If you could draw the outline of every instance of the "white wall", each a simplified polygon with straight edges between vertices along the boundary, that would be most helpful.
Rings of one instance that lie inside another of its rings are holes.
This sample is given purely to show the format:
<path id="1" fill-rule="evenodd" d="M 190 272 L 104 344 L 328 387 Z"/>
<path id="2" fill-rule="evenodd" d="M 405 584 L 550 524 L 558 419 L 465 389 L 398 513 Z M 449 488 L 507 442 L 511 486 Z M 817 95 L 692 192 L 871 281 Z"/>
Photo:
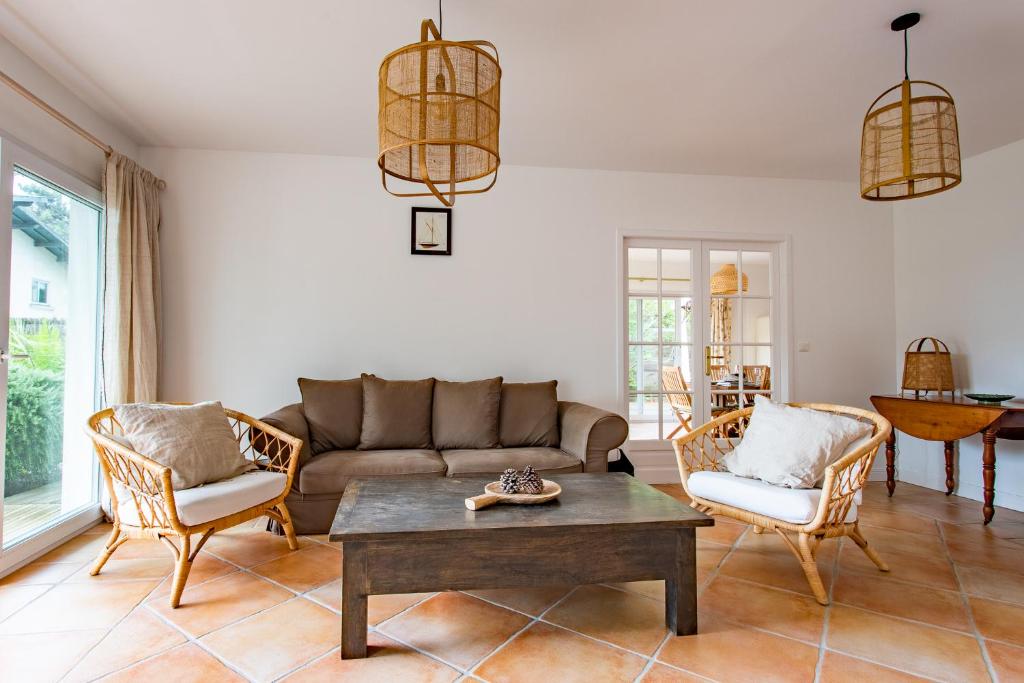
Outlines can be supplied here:
<path id="1" fill-rule="evenodd" d="M 43 247 L 37 247 L 31 237 L 21 230 L 13 230 L 12 236 L 11 276 L 10 291 L 10 318 L 51 318 L 66 319 L 68 312 L 67 292 L 68 266 L 67 262 L 59 262 L 53 254 Z M 46 281 L 48 285 L 47 298 L 49 302 L 45 305 L 33 303 L 32 297 L 33 283 L 36 279 Z"/>
<path id="2" fill-rule="evenodd" d="M 1024 247 L 1024 140 L 963 161 L 963 184 L 951 190 L 922 200 L 903 202 L 894 205 L 896 286 L 897 353 L 900 357 L 910 339 L 932 335 L 946 342 L 953 353 L 956 384 L 968 391 L 1024 395 L 1024 284 L 1020 262 Z M 920 441 L 901 434 L 898 438 L 899 479 L 945 491 L 943 444 Z M 1024 510 L 1024 442 L 998 440 L 995 504 Z M 956 494 L 981 500 L 982 491 L 980 436 L 961 440 Z M 887 386 L 898 387 L 900 377 L 893 375 Z"/>
<path id="3" fill-rule="evenodd" d="M 8 135 L 71 171 L 98 188 L 101 180 L 105 158 L 103 152 L 74 133 L 5 85 L 0 83 L 0 135 Z M 133 158 L 137 158 L 138 148 L 136 143 L 100 116 L 55 79 L 3 37 L 0 37 L 0 61 L 3 71 L 62 113 L 119 151 Z"/>
<path id="4" fill-rule="evenodd" d="M 560 396 L 619 410 L 616 357 L 616 230 L 626 229 L 792 234 L 794 340 L 810 341 L 812 352 L 795 354 L 793 399 L 822 400 L 866 406 L 870 394 L 891 383 L 895 370 L 890 208 L 861 201 L 853 184 L 516 167 L 503 167 L 496 187 L 486 195 L 460 199 L 454 210 L 452 257 L 409 255 L 410 201 L 385 195 L 372 159 L 144 148 L 141 161 L 169 183 L 163 198 L 162 251 L 165 344 L 162 399 L 174 400 L 215 399 L 258 415 L 298 398 L 296 376 L 343 378 L 368 370 L 393 379 L 435 375 L 456 380 L 502 375 L 511 380 L 558 378 Z"/>

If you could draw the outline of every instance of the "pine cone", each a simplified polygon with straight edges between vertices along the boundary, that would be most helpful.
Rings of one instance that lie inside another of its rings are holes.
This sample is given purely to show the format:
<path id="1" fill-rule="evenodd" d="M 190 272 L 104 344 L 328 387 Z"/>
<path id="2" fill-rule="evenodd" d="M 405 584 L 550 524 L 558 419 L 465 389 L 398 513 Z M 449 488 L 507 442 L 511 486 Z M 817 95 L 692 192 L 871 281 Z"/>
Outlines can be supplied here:
<path id="1" fill-rule="evenodd" d="M 516 470 L 513 468 L 507 468 L 501 475 L 499 479 L 500 487 L 503 493 L 510 494 L 516 493 L 519 489 L 519 477 Z"/>
<path id="2" fill-rule="evenodd" d="M 528 465 L 519 476 L 518 481 L 519 486 L 518 490 L 520 493 L 533 494 L 539 494 L 543 492 L 543 481 L 535 471 L 533 467 Z"/>

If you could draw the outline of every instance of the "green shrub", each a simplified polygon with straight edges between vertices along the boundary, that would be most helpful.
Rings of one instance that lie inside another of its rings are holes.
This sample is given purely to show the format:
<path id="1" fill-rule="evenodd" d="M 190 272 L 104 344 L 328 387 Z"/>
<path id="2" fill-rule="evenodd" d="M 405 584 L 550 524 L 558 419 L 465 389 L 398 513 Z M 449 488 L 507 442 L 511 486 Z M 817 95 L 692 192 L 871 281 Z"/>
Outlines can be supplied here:
<path id="1" fill-rule="evenodd" d="M 61 475 L 63 435 L 64 369 L 64 343 L 62 326 L 45 321 L 30 326 L 23 321 L 12 321 L 11 338 L 12 355 L 24 354 L 29 357 L 13 360 L 9 366 L 6 445 L 5 458 L 5 497 L 59 480 Z"/>

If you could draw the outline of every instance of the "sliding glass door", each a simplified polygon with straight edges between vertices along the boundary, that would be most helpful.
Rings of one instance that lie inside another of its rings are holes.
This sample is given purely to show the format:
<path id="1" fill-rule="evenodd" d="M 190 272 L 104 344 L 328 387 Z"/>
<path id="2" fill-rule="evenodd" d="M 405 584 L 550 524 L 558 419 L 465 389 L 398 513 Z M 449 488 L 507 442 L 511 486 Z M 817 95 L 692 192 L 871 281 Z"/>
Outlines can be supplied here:
<path id="1" fill-rule="evenodd" d="M 70 526 L 94 519 L 98 513 L 98 483 L 96 463 L 81 426 L 96 407 L 99 285 L 102 214 L 99 191 L 4 139 L 0 144 L 3 189 L 0 210 L 11 219 L 0 240 L 0 396 L 6 409 L 0 415 L 0 438 L 3 466 L 0 569 L 28 550 L 42 548 L 67 534 Z"/>

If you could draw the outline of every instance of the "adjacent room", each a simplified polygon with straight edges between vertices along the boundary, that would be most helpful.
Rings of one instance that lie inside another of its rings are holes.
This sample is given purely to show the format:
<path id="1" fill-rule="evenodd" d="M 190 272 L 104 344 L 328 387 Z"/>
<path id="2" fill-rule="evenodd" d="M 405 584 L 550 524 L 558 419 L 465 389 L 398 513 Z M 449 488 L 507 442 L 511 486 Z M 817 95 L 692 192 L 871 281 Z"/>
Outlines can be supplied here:
<path id="1" fill-rule="evenodd" d="M 0 0 L 0 214 L 11 218 L 0 242 L 0 656 L 0 681 L 129 681 L 723 681 L 1024 681 L 1024 328 L 1017 260 L 1024 249 L 1024 2 L 895 1 L 518 0 L 178 0 Z"/>

